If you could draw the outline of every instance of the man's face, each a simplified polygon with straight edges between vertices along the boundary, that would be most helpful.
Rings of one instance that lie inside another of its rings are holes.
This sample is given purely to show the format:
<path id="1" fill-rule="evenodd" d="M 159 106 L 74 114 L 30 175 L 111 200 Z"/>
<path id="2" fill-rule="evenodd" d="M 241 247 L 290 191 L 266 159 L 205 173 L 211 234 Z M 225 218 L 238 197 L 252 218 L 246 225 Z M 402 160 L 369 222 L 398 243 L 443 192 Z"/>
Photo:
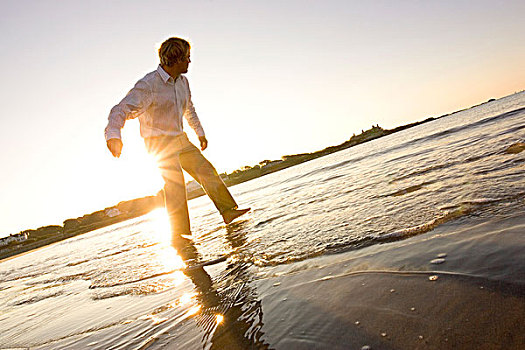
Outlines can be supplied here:
<path id="1" fill-rule="evenodd" d="M 183 59 L 177 63 L 176 62 L 175 67 L 181 74 L 183 73 L 187 73 L 189 64 L 191 62 L 190 58 L 190 54 L 188 52 L 188 55 Z"/>

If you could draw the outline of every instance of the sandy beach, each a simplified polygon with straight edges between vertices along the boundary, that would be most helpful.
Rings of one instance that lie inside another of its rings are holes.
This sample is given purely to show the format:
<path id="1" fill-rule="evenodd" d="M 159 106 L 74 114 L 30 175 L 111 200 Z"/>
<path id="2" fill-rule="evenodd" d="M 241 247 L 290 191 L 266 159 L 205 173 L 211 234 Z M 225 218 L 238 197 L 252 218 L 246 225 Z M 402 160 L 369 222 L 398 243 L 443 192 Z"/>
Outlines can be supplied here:
<path id="1" fill-rule="evenodd" d="M 136 310 L 136 306 L 110 302 L 117 314 L 115 323 L 34 347 L 40 349 L 104 348 L 112 344 L 117 348 L 152 349 L 200 349 L 202 341 L 210 349 L 522 349 L 525 345 L 525 264 L 523 258 L 525 216 L 523 211 L 508 216 L 486 218 L 470 218 L 460 223 L 442 225 L 431 232 L 406 240 L 367 247 L 272 267 L 259 267 L 232 260 L 189 273 L 177 290 L 169 289 L 162 293 L 165 297 L 178 296 L 167 306 L 155 308 L 151 303 L 148 317 L 119 319 L 119 305 Z M 242 237 L 247 224 L 241 221 L 229 228 L 232 236 Z M 180 295 L 191 295 L 197 303 L 183 304 Z M 119 335 L 125 339 L 134 336 L 133 342 L 122 340 L 122 347 L 114 339 Z M 217 315 L 221 315 L 221 322 L 217 322 Z M 76 322 L 83 323 L 76 315 Z M 63 320 L 54 321 L 63 325 Z M 97 315 L 96 309 L 90 315 Z"/>
<path id="2" fill-rule="evenodd" d="M 503 221 L 494 220 L 479 227 L 470 222 L 458 227 L 443 227 L 432 233 L 407 242 L 395 243 L 317 260 L 317 267 L 292 266 L 288 267 L 289 271 L 300 270 L 294 273 L 275 271 L 284 275 L 260 282 L 259 287 L 266 318 L 265 326 L 267 338 L 277 349 L 359 349 L 367 345 L 374 349 L 522 349 L 525 345 L 525 326 L 523 319 L 525 312 L 525 265 L 523 261 L 523 231 L 525 227 L 524 217 L 522 212 L 514 218 Z M 445 251 L 446 255 L 444 263 L 434 265 L 429 262 Z M 488 229 L 495 230 L 482 238 L 477 233 L 481 228 L 484 233 Z"/>

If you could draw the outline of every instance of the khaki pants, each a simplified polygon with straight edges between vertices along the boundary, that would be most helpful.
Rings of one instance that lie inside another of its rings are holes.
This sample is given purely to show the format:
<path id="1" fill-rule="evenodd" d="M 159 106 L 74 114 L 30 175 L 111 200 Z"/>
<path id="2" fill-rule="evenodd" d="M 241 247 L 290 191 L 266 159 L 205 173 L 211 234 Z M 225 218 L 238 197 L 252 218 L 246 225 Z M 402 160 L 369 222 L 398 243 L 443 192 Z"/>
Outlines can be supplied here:
<path id="1" fill-rule="evenodd" d="M 236 209 L 237 205 L 224 183 L 213 166 L 201 153 L 199 149 L 188 140 L 187 135 L 184 133 L 177 136 L 164 136 L 144 138 L 147 150 L 157 158 L 158 165 L 165 183 L 164 189 L 165 199 L 165 204 L 169 217 L 174 241 L 178 239 L 181 234 L 191 234 L 187 203 L 187 194 L 182 169 L 191 175 L 203 188 L 221 214 L 230 209 Z"/>

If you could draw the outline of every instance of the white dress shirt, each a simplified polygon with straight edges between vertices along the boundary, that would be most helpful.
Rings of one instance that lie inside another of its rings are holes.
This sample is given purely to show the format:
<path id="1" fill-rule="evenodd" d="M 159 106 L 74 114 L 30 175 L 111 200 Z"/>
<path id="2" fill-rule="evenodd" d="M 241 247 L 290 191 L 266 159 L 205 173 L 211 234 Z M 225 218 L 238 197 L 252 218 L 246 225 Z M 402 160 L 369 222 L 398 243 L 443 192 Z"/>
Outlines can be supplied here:
<path id="1" fill-rule="evenodd" d="M 174 79 L 159 65 L 156 71 L 149 73 L 137 82 L 120 103 L 112 108 L 108 118 L 109 122 L 105 130 L 106 141 L 113 138 L 121 139 L 121 131 L 127 119 L 139 118 L 140 126 L 140 133 L 143 138 L 166 135 L 175 136 L 183 134 L 183 115 L 198 136 L 204 136 L 205 134 L 191 100 L 191 95 L 187 78 L 181 75 Z"/>

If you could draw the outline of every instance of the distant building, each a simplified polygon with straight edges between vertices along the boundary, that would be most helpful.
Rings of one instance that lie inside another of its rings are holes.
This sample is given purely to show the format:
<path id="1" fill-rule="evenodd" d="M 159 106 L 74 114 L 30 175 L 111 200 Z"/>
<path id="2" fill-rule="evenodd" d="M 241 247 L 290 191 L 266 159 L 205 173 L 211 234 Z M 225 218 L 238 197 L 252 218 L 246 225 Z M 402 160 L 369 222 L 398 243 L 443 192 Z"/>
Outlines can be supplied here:
<path id="1" fill-rule="evenodd" d="M 265 164 L 260 167 L 264 170 L 270 170 L 274 168 L 282 163 L 282 160 L 273 160 L 275 161 L 271 161 L 265 162 Z"/>
<path id="2" fill-rule="evenodd" d="M 112 218 L 118 216 L 122 214 L 120 210 L 117 208 L 109 208 L 105 210 L 105 215 L 110 218 Z"/>
<path id="3" fill-rule="evenodd" d="M 17 234 L 11 234 L 10 236 L 0 239 L 0 246 L 5 246 L 13 242 L 22 242 L 28 239 L 28 234 L 26 233 L 19 233 Z"/>

